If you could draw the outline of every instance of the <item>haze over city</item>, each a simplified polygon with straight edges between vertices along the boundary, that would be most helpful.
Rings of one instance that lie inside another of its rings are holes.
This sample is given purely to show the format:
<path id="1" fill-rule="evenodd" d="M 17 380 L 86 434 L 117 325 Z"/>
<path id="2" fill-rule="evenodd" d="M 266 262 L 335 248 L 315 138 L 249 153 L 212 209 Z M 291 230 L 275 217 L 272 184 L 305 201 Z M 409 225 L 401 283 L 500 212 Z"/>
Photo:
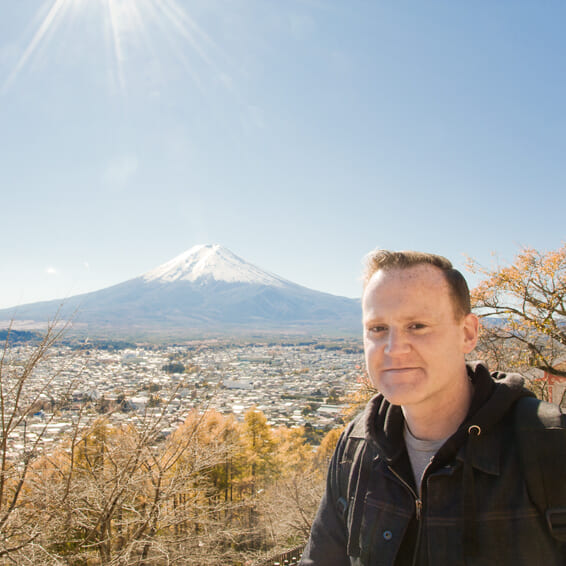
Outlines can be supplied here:
<path id="1" fill-rule="evenodd" d="M 496 257 L 509 262 L 522 246 L 554 250 L 563 242 L 565 121 L 563 64 L 566 48 L 563 27 L 566 11 L 564 2 L 507 1 L 495 3 L 291 1 L 285 2 L 198 0 L 46 0 L 6 2 L 0 24 L 0 163 L 1 211 L 0 308 L 97 290 L 139 276 L 197 244 L 221 244 L 260 268 L 310 288 L 347 297 L 360 297 L 360 260 L 372 247 L 413 248 L 445 254 L 463 269 L 467 255 L 489 265 Z"/>

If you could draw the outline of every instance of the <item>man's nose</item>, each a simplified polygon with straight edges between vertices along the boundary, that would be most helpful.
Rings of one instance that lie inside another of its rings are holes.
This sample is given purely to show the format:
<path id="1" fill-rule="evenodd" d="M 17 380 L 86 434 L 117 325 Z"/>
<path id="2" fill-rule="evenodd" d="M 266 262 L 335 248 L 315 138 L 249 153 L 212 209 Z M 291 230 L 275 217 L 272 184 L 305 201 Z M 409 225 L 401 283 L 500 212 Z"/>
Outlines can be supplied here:
<path id="1" fill-rule="evenodd" d="M 387 340 L 385 347 L 386 353 L 391 354 L 398 354 L 405 353 L 410 349 L 410 345 L 407 334 L 401 330 L 390 328 L 388 333 Z"/>

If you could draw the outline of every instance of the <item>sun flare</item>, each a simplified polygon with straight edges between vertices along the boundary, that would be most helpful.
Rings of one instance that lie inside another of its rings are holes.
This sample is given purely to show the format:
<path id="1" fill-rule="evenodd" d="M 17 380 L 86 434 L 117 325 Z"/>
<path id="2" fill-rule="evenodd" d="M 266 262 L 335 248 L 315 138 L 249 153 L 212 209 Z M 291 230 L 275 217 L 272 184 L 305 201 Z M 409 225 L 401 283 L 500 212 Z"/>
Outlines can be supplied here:
<path id="1" fill-rule="evenodd" d="M 195 83 L 200 84 L 195 62 L 197 60 L 209 66 L 214 66 L 214 55 L 220 53 L 214 42 L 188 13 L 178 0 L 47 0 L 36 14 L 37 22 L 32 37 L 25 43 L 20 55 L 8 76 L 2 83 L 2 93 L 9 89 L 35 57 L 48 51 L 49 44 L 58 41 L 67 42 L 70 50 L 77 41 L 86 41 L 85 36 L 92 37 L 92 29 L 97 30 L 98 44 L 93 47 L 96 52 L 106 52 L 117 88 L 124 94 L 127 86 L 128 61 L 132 59 L 135 51 L 143 50 L 163 58 L 163 51 L 156 48 L 158 42 L 168 45 L 168 53 L 188 71 Z M 76 30 L 78 36 L 71 38 L 68 34 L 69 29 Z M 80 26 L 87 26 L 89 34 L 81 33 Z"/>

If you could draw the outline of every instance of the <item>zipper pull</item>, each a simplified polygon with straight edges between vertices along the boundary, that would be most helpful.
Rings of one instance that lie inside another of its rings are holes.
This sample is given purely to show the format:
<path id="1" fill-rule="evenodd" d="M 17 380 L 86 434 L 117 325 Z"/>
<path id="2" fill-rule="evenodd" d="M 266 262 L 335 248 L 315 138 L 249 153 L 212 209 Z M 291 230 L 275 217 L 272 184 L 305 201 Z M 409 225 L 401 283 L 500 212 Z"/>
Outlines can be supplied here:
<path id="1" fill-rule="evenodd" d="M 422 513 L 422 500 L 417 498 L 415 501 L 416 513 L 416 517 L 417 521 L 420 521 Z"/>

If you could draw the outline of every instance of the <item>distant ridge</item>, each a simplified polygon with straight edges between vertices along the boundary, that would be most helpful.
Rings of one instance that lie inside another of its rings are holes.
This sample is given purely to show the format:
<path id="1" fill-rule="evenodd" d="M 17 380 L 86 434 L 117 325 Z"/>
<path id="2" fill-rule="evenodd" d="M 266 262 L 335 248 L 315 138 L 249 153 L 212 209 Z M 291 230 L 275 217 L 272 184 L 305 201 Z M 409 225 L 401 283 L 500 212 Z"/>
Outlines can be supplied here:
<path id="1" fill-rule="evenodd" d="M 28 304 L 14 308 L 0 310 L 0 327 L 14 317 L 16 321 L 28 321 L 28 328 L 34 322 L 43 323 L 52 318 L 61 306 L 60 318 L 73 317 L 73 330 L 90 335 L 108 334 L 193 336 L 201 334 L 242 334 L 254 332 L 339 335 L 359 333 L 361 313 L 359 301 L 316 291 L 299 285 L 252 265 L 222 246 L 216 245 L 198 245 L 138 277 L 98 291 L 71 297 L 67 299 Z"/>

